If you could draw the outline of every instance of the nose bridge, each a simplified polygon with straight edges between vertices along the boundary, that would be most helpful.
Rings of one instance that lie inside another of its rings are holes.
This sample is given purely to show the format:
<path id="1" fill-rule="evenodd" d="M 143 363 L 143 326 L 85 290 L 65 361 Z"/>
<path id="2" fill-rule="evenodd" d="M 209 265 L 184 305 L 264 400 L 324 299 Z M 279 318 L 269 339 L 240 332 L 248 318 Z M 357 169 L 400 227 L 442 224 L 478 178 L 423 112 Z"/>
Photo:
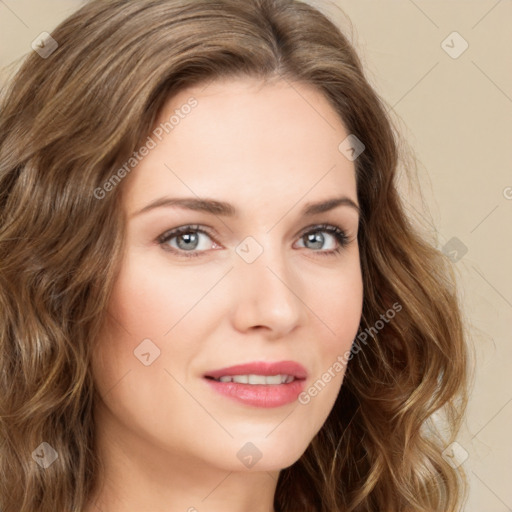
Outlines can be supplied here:
<path id="1" fill-rule="evenodd" d="M 300 280 L 294 276 L 293 270 L 290 266 L 282 244 L 276 243 L 271 235 L 259 236 L 259 240 L 251 236 L 246 238 L 237 246 L 236 251 L 238 257 L 235 266 L 235 279 L 239 284 L 236 296 L 237 304 L 237 319 L 246 328 L 253 326 L 265 326 L 273 330 L 285 332 L 292 329 L 302 318 L 303 310 L 303 304 L 297 296 L 297 290 L 300 286 Z"/>

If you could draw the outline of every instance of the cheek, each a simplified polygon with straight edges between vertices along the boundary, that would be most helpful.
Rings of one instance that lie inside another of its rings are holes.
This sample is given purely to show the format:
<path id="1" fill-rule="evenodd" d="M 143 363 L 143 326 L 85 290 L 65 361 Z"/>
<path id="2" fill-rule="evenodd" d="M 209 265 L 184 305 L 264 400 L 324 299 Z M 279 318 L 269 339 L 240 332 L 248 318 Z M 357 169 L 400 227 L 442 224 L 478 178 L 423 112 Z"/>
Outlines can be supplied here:
<path id="1" fill-rule="evenodd" d="M 152 337 L 163 340 L 167 338 L 167 333 L 191 312 L 201 299 L 218 279 L 218 275 L 212 275 L 210 280 L 209 274 L 195 268 L 182 266 L 150 265 L 143 258 L 139 258 L 135 255 L 126 261 L 115 285 L 109 309 L 117 321 L 136 337 Z"/>
<path id="2" fill-rule="evenodd" d="M 342 385 L 348 362 L 348 357 L 359 327 L 362 312 L 363 292 L 362 278 L 359 266 L 354 264 L 349 272 L 340 273 L 338 277 L 333 279 L 324 279 L 322 288 L 314 293 L 309 292 L 311 308 L 317 318 L 318 336 L 316 344 L 316 350 L 319 365 L 316 369 L 315 374 L 304 391 L 299 397 L 300 407 L 304 408 L 306 421 L 310 430 L 315 433 L 320 429 L 330 413 Z"/>
<path id="3" fill-rule="evenodd" d="M 357 333 L 362 313 L 363 295 L 363 285 L 361 272 L 358 260 L 354 258 L 344 267 L 342 272 L 332 274 L 317 280 L 317 287 L 306 283 L 307 289 L 308 305 L 317 322 L 321 327 L 322 336 L 319 345 L 323 354 L 331 357 L 338 354 L 340 350 L 345 350 L 350 347 Z"/>
<path id="4" fill-rule="evenodd" d="M 140 382 L 131 393 L 131 400 L 143 401 L 145 392 L 151 397 L 154 389 L 173 387 L 166 370 L 184 380 L 191 363 L 208 337 L 208 327 L 220 317 L 219 302 L 212 301 L 208 293 L 218 280 L 218 269 L 205 270 L 177 265 L 173 268 L 138 257 L 135 251 L 123 261 L 112 293 L 108 309 L 107 323 L 100 336 L 94 358 L 95 372 L 100 391 L 106 392 L 118 382 Z M 161 373 L 164 382 L 158 382 Z M 145 390 L 146 383 L 151 389 Z"/>

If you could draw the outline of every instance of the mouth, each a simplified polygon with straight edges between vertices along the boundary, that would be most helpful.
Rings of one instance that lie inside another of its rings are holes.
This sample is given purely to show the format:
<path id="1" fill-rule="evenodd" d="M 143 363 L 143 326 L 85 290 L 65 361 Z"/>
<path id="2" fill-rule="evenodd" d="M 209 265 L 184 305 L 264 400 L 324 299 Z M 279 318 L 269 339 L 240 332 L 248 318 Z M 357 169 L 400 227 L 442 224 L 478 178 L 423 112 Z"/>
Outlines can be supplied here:
<path id="1" fill-rule="evenodd" d="M 293 376 L 284 374 L 272 375 L 265 375 L 248 374 L 244 375 L 222 376 L 219 378 L 215 378 L 207 376 L 205 378 L 214 380 L 218 382 L 235 382 L 240 384 L 259 385 L 274 385 L 290 383 L 297 379 Z"/>
<path id="2" fill-rule="evenodd" d="M 228 367 L 206 373 L 203 377 L 214 391 L 224 396 L 249 406 L 265 408 L 278 407 L 294 402 L 304 387 L 304 382 L 307 377 L 307 370 L 301 365 L 292 361 L 270 362 L 256 362 Z"/>

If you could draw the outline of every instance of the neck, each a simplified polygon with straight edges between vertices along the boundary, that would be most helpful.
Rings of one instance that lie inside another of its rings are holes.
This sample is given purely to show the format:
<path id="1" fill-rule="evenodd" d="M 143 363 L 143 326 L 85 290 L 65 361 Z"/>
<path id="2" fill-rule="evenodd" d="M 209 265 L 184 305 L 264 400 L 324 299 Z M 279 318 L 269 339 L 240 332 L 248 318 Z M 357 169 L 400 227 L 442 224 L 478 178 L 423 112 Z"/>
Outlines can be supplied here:
<path id="1" fill-rule="evenodd" d="M 258 471 L 254 469 L 242 471 L 234 471 L 229 468 L 220 468 L 203 460 L 175 451 L 167 451 L 163 448 L 155 447 L 132 431 L 114 426 L 108 412 L 103 411 L 107 417 L 102 417 L 97 429 L 96 449 L 101 462 L 102 470 L 99 476 L 99 483 L 84 512 L 139 512 L 146 509 L 155 512 L 245 512 L 274 512 L 273 504 L 279 471 Z"/>

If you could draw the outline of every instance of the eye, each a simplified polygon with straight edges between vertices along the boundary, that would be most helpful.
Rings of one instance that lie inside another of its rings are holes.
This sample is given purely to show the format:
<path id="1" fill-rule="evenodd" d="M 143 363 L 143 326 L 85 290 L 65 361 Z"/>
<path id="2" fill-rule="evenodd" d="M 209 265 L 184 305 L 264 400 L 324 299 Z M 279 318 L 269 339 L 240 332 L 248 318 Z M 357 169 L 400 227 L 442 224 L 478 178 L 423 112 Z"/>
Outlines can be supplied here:
<path id="1" fill-rule="evenodd" d="M 318 252 L 323 256 L 331 256 L 340 253 L 342 249 L 348 245 L 349 240 L 345 232 L 337 226 L 324 224 L 322 225 L 318 225 L 311 228 L 301 236 L 300 240 L 306 244 L 316 252 Z M 322 249 L 326 242 L 330 243 L 331 249 L 323 250 L 316 250 L 318 249 Z M 327 233 L 327 238 L 324 234 Z"/>
<path id="2" fill-rule="evenodd" d="M 157 242 L 161 245 L 163 249 L 181 257 L 194 257 L 201 256 L 210 249 L 220 247 L 207 230 L 197 225 L 186 225 L 164 233 L 157 238 Z M 323 256 L 331 256 L 335 255 L 348 245 L 349 241 L 345 232 L 337 226 L 324 224 L 311 227 L 300 236 L 299 241 L 305 242 L 302 247 L 309 248 Z M 331 248 L 326 250 L 322 250 L 326 242 Z M 206 241 L 210 238 L 210 242 Z"/>
<path id="3" fill-rule="evenodd" d="M 199 226 L 188 225 L 180 227 L 162 234 L 158 239 L 158 243 L 163 246 L 164 249 L 182 256 L 187 257 L 199 256 L 203 252 L 209 248 L 211 248 L 212 243 L 203 242 L 201 247 L 201 238 L 211 238 L 210 234 Z M 189 254 L 184 254 L 184 252 L 191 253 Z"/>

